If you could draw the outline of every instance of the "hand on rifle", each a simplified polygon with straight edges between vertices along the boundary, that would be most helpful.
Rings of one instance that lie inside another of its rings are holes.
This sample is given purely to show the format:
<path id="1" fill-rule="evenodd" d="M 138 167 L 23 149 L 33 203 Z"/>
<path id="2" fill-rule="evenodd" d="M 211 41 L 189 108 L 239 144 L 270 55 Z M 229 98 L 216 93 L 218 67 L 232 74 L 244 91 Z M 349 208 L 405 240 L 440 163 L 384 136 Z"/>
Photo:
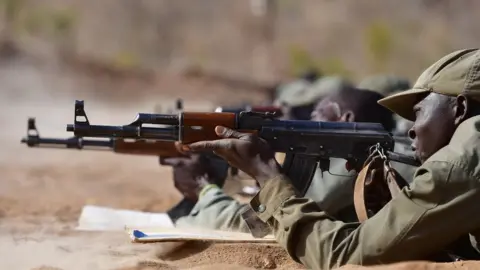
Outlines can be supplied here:
<path id="1" fill-rule="evenodd" d="M 210 141 L 201 141 L 187 145 L 183 145 L 177 142 L 177 149 L 182 153 L 205 151 L 212 151 L 219 156 L 226 160 L 230 165 L 243 171 L 258 181 L 261 187 L 265 181 L 280 174 L 280 167 L 274 157 L 274 153 L 266 142 L 257 136 L 251 134 L 241 133 L 218 125 L 214 130 L 221 139 Z"/>
<path id="2" fill-rule="evenodd" d="M 198 154 L 194 154 L 184 157 L 178 157 L 166 158 L 160 157 L 160 164 L 172 166 L 173 172 L 174 185 L 184 196 L 186 198 L 195 202 L 198 201 L 199 194 L 203 187 L 208 184 L 213 183 L 213 179 L 210 177 L 209 170 L 209 165 L 207 160 Z"/>

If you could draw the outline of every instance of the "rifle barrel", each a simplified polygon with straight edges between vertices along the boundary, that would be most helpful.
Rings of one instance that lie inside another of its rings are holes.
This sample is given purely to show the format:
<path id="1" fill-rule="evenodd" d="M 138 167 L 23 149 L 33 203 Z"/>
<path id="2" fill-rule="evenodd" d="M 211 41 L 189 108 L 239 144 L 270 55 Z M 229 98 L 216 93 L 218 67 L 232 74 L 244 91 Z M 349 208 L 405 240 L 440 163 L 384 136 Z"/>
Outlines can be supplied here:
<path id="1" fill-rule="evenodd" d="M 61 148 L 73 148 L 82 149 L 87 146 L 88 147 L 94 147 L 100 149 L 111 149 L 114 145 L 113 140 L 110 139 L 106 140 L 96 140 L 80 138 L 76 137 L 72 137 L 64 139 L 52 138 L 43 138 L 34 136 L 30 136 L 25 138 L 22 138 L 21 143 L 25 143 L 30 147 L 52 147 L 57 146 Z"/>

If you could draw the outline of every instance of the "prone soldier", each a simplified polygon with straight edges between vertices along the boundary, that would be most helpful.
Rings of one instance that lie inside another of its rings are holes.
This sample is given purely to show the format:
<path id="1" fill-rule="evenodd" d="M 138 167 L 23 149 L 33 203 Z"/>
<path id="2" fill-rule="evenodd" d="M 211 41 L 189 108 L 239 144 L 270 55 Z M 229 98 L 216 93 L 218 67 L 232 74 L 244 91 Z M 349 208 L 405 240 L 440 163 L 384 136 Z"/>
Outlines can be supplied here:
<path id="1" fill-rule="evenodd" d="M 317 105 L 312 113 L 312 120 L 317 121 L 346 122 L 380 122 L 388 129 L 393 128 L 394 124 L 391 112 L 377 104 L 383 95 L 367 90 L 361 90 L 346 84 L 336 84 L 334 88 L 331 79 L 323 86 L 328 86 L 330 91 Z M 197 190 L 199 194 L 199 201 L 190 215 L 177 221 L 177 226 L 196 226 L 214 229 L 248 232 L 251 231 L 240 215 L 248 210 L 250 206 L 238 202 L 226 194 L 218 187 L 204 183 L 204 189 L 197 186 L 203 184 L 190 177 L 190 183 L 175 185 L 181 189 L 189 189 L 191 185 L 193 190 Z M 330 158 L 330 172 L 322 172 L 317 168 L 311 186 L 307 191 L 306 196 L 312 199 L 330 214 L 345 220 L 356 220 L 353 204 L 353 189 L 356 173 L 345 170 L 345 160 Z"/>
<path id="2" fill-rule="evenodd" d="M 443 57 L 423 72 L 417 80 L 412 89 L 383 99 L 378 102 L 401 116 L 415 122 L 409 133 L 415 153 L 423 164 L 416 171 L 411 185 L 405 187 L 374 216 L 362 223 L 347 223 L 335 220 L 313 200 L 301 197 L 275 161 L 273 153 L 265 142 L 254 135 L 241 133 L 224 127 L 217 127 L 215 132 L 224 139 L 177 146 L 185 151 L 196 151 L 213 150 L 232 164 L 255 178 L 261 186 L 261 190 L 252 200 L 250 205 L 260 219 L 271 227 L 277 240 L 293 258 L 311 269 L 329 269 L 347 264 L 373 265 L 410 260 L 438 259 L 436 254 L 445 253 L 454 258 L 479 259 L 480 216 L 477 204 L 480 200 L 480 168 L 479 164 L 480 148 L 480 56 L 480 49 L 466 49 L 453 52 Z M 453 243 L 469 234 L 471 243 L 459 250 Z"/>

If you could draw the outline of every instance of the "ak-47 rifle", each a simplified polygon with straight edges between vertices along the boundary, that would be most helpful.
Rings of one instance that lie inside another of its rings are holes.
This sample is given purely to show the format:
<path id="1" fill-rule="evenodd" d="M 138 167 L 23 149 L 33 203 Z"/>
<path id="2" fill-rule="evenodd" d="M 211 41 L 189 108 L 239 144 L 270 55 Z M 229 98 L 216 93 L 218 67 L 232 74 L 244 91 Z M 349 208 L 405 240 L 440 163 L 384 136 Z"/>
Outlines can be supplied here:
<path id="1" fill-rule="evenodd" d="M 178 157 L 183 156 L 176 149 L 173 141 L 168 141 L 136 139 L 116 138 L 107 137 L 105 138 L 88 138 L 77 136 L 66 138 L 41 137 L 35 122 L 35 118 L 28 118 L 27 137 L 22 138 L 21 143 L 25 143 L 29 147 L 50 148 L 88 150 L 111 151 L 119 154 L 142 155 L 153 156 L 165 158 Z M 206 158 L 212 167 L 215 175 L 215 184 L 222 187 L 228 175 L 229 166 L 227 162 L 212 153 L 202 153 L 202 158 Z M 196 203 L 184 197 L 179 203 L 166 212 L 174 223 L 180 217 L 188 215 Z M 183 103 L 180 99 L 176 101 L 176 108 L 169 110 L 180 112 L 183 108 Z M 166 165 L 162 163 L 160 158 L 160 165 Z"/>
<path id="2" fill-rule="evenodd" d="M 170 141 L 149 140 L 139 139 L 112 138 L 110 137 L 102 139 L 90 139 L 78 136 L 67 138 L 49 138 L 41 137 L 36 126 L 35 118 L 28 118 L 27 137 L 22 138 L 21 143 L 25 143 L 30 147 L 53 148 L 80 149 L 111 151 L 121 154 L 143 155 L 169 157 L 178 157 L 182 156 L 175 147 L 174 142 Z M 181 99 L 178 99 L 175 104 L 175 109 L 171 109 L 170 112 L 181 112 L 183 109 L 183 103 Z"/>
<path id="3" fill-rule="evenodd" d="M 87 149 L 87 150 L 112 151 L 119 154 L 145 155 L 154 156 L 177 157 L 182 156 L 175 147 L 174 142 L 170 141 L 146 140 L 117 138 L 95 139 L 90 139 L 75 136 L 67 138 L 61 138 L 41 137 L 36 126 L 35 118 L 28 118 L 27 136 L 21 139 L 21 143 L 25 143 L 28 147 L 51 148 L 55 148 L 76 149 L 80 150 Z"/>
<path id="4" fill-rule="evenodd" d="M 393 136 L 379 123 L 355 123 L 321 122 L 294 120 L 278 120 L 273 113 L 244 112 L 238 113 L 208 113 L 182 112 L 178 114 L 151 114 L 139 113 L 133 122 L 127 125 L 117 126 L 91 125 L 85 112 L 83 101 L 76 101 L 74 124 L 67 125 L 67 131 L 73 132 L 77 136 L 132 138 L 179 141 L 186 144 L 199 141 L 219 139 L 214 130 L 216 126 L 223 126 L 244 132 L 255 133 L 268 142 L 273 151 L 286 153 L 283 165 L 284 172 L 289 176 L 297 190 L 304 194 L 309 187 L 317 166 L 322 172 L 330 170 L 330 158 L 342 158 L 347 160 L 346 167 L 350 170 L 354 169 L 359 171 L 373 149 L 381 148 L 390 160 L 417 166 L 420 164 L 414 158 L 393 152 L 395 142 Z M 148 125 L 161 125 L 161 127 L 145 127 Z"/>

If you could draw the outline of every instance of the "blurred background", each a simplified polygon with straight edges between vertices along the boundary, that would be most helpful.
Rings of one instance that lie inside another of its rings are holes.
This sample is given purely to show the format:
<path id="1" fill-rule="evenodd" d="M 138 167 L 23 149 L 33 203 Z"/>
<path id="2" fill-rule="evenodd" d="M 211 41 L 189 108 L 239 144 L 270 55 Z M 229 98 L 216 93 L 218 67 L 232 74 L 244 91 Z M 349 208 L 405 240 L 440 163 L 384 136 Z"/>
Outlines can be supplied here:
<path id="1" fill-rule="evenodd" d="M 40 136 L 65 138 L 73 135 L 65 131 L 65 126 L 73 121 L 74 99 L 84 99 L 86 111 L 92 124 L 117 125 L 129 123 L 137 113 L 172 108 L 177 97 L 185 100 L 184 110 L 213 110 L 216 106 L 239 105 L 243 103 L 258 104 L 269 99 L 276 85 L 292 80 L 309 69 L 316 69 L 325 75 L 342 75 L 358 83 L 364 77 L 378 73 L 395 74 L 415 80 L 424 69 L 443 55 L 455 49 L 478 46 L 480 39 L 480 1 L 468 0 L 191 0 L 0 0 L 0 147 L 0 252 L 11 260 L 1 260 L 4 269 L 18 269 L 18 263 L 25 264 L 19 269 L 26 269 L 63 258 L 68 269 L 72 269 L 72 261 L 79 262 L 90 257 L 69 259 L 60 251 L 31 242 L 20 244 L 11 241 L 13 233 L 23 235 L 32 228 L 46 227 L 39 232 L 57 233 L 74 227 L 83 206 L 87 204 L 153 212 L 164 212 L 182 198 L 173 185 L 171 168 L 159 166 L 157 158 L 89 151 L 33 149 L 21 144 L 20 139 L 26 135 L 27 117 L 36 117 Z M 17 257 L 30 253 L 29 259 L 19 262 Z M 105 262 L 113 262 L 109 256 Z"/>
<path id="2" fill-rule="evenodd" d="M 321 69 L 324 74 L 339 74 L 355 79 L 378 72 L 399 74 L 413 79 L 430 63 L 453 49 L 476 46 L 480 35 L 478 20 L 480 11 L 480 2 L 471 0 L 454 1 L 442 0 L 358 0 L 354 1 L 340 0 L 200 0 L 1 0 L 1 26 L 2 58 L 28 57 L 37 64 L 54 66 L 64 72 L 72 71 L 78 79 L 95 81 L 80 87 L 83 91 L 95 93 L 112 90 L 115 95 L 130 91 L 141 93 L 149 90 L 153 93 L 178 93 L 179 88 L 189 88 L 178 83 L 178 76 L 190 76 L 219 88 L 244 90 L 234 92 L 244 99 L 262 98 L 271 86 L 288 79 L 311 67 Z M 213 95 L 212 102 L 223 101 L 224 96 Z M 201 82 L 197 91 L 203 91 Z"/>

